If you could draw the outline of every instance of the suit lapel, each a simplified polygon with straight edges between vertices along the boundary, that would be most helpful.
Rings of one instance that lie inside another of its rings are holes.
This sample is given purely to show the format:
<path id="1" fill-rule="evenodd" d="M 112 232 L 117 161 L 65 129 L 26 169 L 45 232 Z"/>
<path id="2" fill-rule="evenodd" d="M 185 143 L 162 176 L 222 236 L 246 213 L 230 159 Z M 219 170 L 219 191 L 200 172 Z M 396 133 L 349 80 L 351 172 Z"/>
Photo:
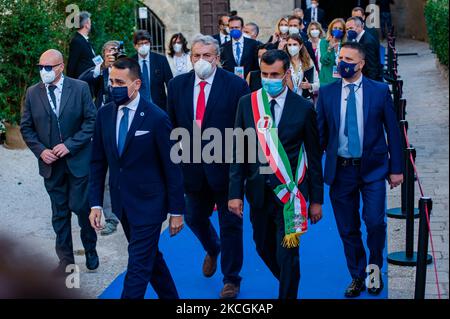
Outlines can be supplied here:
<path id="1" fill-rule="evenodd" d="M 51 107 L 48 98 L 46 89 L 44 84 L 42 82 L 39 87 L 40 87 L 39 94 L 43 107 L 50 117 L 52 112 Z"/>
<path id="2" fill-rule="evenodd" d="M 333 111 L 335 123 L 337 130 L 337 132 L 339 132 L 341 117 L 341 110 L 342 90 L 342 80 L 341 80 L 334 82 L 334 94 L 332 94 L 332 97 L 336 97 L 334 99 L 333 108 L 332 112 Z"/>
<path id="3" fill-rule="evenodd" d="M 278 126 L 281 132 L 282 130 L 283 132 L 282 128 L 286 125 L 291 117 L 296 115 L 293 113 L 294 110 L 291 105 L 293 105 L 296 103 L 291 102 L 292 94 L 293 94 L 289 88 L 288 90 L 285 102 L 281 116 Z"/>
<path id="4" fill-rule="evenodd" d="M 72 86 L 70 82 L 71 81 L 66 78 L 65 77 L 63 84 L 63 86 L 61 98 L 59 112 L 59 117 L 61 118 L 63 114 L 64 109 L 68 102 L 72 93 Z"/>
<path id="5" fill-rule="evenodd" d="M 117 133 L 116 135 L 117 129 L 117 121 L 118 107 L 115 105 L 114 105 L 111 117 L 111 123 L 112 129 L 108 131 L 112 132 L 110 135 L 110 139 L 112 147 L 114 157 L 117 159 L 119 159 L 117 138 Z"/>
<path id="6" fill-rule="evenodd" d="M 148 110 L 145 110 L 144 100 L 141 98 L 140 102 L 136 111 L 134 117 L 127 135 L 123 151 L 122 156 L 126 153 L 128 147 L 131 141 L 134 137 L 136 132 L 141 126 L 143 122 L 148 114 Z"/>
<path id="7" fill-rule="evenodd" d="M 368 118 L 370 106 L 370 101 L 368 91 L 370 89 L 369 86 L 370 84 L 364 76 L 362 81 L 363 97 L 363 104 L 364 124 L 364 131 L 368 124 Z"/>
<path id="8" fill-rule="evenodd" d="M 186 90 L 184 95 L 183 95 L 186 99 L 187 110 L 188 118 L 191 124 L 194 120 L 194 103 L 196 103 L 196 101 L 194 101 L 194 95 L 195 77 L 195 73 L 191 72 L 188 82 L 189 85 L 186 86 L 185 89 Z"/>

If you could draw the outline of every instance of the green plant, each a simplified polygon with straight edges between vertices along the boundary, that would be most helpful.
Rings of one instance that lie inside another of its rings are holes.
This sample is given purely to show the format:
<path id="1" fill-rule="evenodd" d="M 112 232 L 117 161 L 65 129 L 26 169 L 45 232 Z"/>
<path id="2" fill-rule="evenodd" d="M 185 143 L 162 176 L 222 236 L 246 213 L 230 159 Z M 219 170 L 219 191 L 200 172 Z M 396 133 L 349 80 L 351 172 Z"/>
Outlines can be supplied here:
<path id="1" fill-rule="evenodd" d="M 430 46 L 435 52 L 438 58 L 441 63 L 447 66 L 449 65 L 449 44 L 448 40 L 449 32 L 449 2 L 446 0 L 428 0 L 425 7 L 425 15 L 428 33 L 430 41 Z"/>
<path id="2" fill-rule="evenodd" d="M 114 39 L 123 41 L 129 54 L 133 52 L 132 37 L 135 26 L 135 11 L 138 1 L 134 0 L 83 0 L 79 1 L 63 0 L 0 0 L 0 119 L 17 125 L 20 121 L 21 109 L 27 88 L 40 81 L 39 72 L 36 66 L 42 53 L 51 48 L 60 50 L 63 54 L 67 63 L 67 57 L 69 42 L 75 30 L 66 27 L 66 6 L 70 4 L 76 4 L 81 11 L 89 11 L 92 15 L 92 22 L 93 28 L 90 39 L 97 54 L 101 54 L 101 48 L 106 41 Z"/>

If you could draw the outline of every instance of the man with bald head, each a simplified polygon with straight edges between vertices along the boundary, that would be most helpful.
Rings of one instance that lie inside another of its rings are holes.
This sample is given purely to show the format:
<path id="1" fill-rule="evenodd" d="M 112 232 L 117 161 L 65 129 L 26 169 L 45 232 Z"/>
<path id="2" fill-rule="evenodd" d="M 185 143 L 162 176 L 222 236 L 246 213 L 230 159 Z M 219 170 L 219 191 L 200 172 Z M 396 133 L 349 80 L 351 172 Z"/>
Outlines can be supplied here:
<path id="1" fill-rule="evenodd" d="M 92 101 L 88 84 L 84 82 L 64 76 L 64 64 L 62 54 L 56 50 L 48 50 L 41 55 L 38 66 L 40 73 L 41 81 L 27 89 L 21 122 L 21 132 L 25 141 L 30 149 L 38 159 L 39 173 L 44 179 L 44 183 L 52 204 L 52 223 L 56 236 L 56 252 L 60 261 L 58 266 L 55 270 L 55 274 L 60 275 L 65 273 L 67 265 L 74 264 L 73 248 L 71 230 L 71 218 L 72 212 L 76 214 L 81 228 L 80 233 L 86 256 L 86 267 L 90 270 L 96 269 L 99 263 L 96 248 L 97 233 L 90 226 L 88 217 L 90 211 L 87 195 L 88 186 L 89 164 L 91 152 L 91 141 L 93 134 L 96 115 L 96 109 Z"/>

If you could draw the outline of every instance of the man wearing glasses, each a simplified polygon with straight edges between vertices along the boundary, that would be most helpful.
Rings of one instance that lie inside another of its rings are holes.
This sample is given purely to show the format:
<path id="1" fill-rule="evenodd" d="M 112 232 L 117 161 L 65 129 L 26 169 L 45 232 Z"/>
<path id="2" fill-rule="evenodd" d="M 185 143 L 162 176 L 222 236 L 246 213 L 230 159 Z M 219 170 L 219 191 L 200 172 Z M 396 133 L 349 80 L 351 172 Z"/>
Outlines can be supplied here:
<path id="1" fill-rule="evenodd" d="M 75 263 L 74 259 L 71 229 L 71 216 L 73 211 L 77 216 L 81 229 L 80 233 L 86 256 L 86 266 L 90 271 L 98 268 L 99 263 L 96 247 L 97 236 L 88 219 L 90 209 L 87 196 L 88 184 L 89 164 L 91 152 L 91 139 L 93 135 L 96 114 L 96 110 L 91 97 L 89 87 L 87 83 L 67 77 L 63 75 L 64 66 L 62 54 L 56 50 L 48 50 L 41 55 L 38 65 L 42 81 L 28 88 L 21 121 L 21 132 L 25 141 L 30 149 L 38 159 L 39 173 L 44 179 L 44 183 L 52 204 L 52 223 L 56 236 L 56 252 L 60 261 L 58 266 L 55 270 L 55 275 L 64 275 L 67 266 Z"/>

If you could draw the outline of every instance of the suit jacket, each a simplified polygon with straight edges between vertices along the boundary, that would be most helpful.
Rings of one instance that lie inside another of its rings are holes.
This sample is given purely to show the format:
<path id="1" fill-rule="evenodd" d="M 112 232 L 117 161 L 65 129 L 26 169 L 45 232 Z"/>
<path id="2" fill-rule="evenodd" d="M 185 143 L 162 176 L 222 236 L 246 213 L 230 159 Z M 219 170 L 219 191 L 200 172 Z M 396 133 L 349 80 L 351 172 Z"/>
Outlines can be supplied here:
<path id="1" fill-rule="evenodd" d="M 241 61 L 240 65 L 244 67 L 244 73 L 245 79 L 249 72 L 259 69 L 258 59 L 257 54 L 258 42 L 252 39 L 244 38 L 244 48 L 241 57 Z M 221 61 L 223 69 L 228 71 L 234 73 L 234 69 L 237 65 L 233 54 L 233 41 L 231 40 L 222 46 L 221 55 Z"/>
<path id="2" fill-rule="evenodd" d="M 221 40 L 219 32 L 218 34 L 213 35 L 212 37 L 216 40 L 217 40 L 221 48 L 225 43 L 221 43 Z M 228 34 L 229 39 L 228 43 L 231 39 L 231 36 L 229 35 Z"/>
<path id="3" fill-rule="evenodd" d="M 109 96 L 109 92 L 107 92 L 108 85 L 109 73 L 108 69 L 103 69 L 100 75 L 96 78 L 94 78 L 94 71 L 95 67 L 91 67 L 80 75 L 79 79 L 88 83 L 92 94 L 93 98 L 95 98 L 95 105 L 98 110 L 101 107 L 102 103 L 105 104 L 111 102 L 111 98 Z"/>
<path id="4" fill-rule="evenodd" d="M 322 154 L 320 147 L 319 134 L 317 125 L 316 114 L 313 104 L 289 90 L 288 91 L 284 108 L 278 127 L 278 136 L 288 156 L 293 176 L 297 167 L 300 147 L 304 143 L 308 161 L 307 175 L 299 188 L 306 199 L 313 203 L 323 204 L 323 182 L 321 158 Z M 238 151 L 247 154 L 253 149 L 253 155 L 262 151 L 256 138 L 253 143 L 245 146 L 245 150 L 236 150 L 236 142 L 233 148 L 233 162 L 230 167 L 229 199 L 243 199 L 244 193 L 252 207 L 261 207 L 264 203 L 264 189 L 268 183 L 273 188 L 280 184 L 274 174 L 268 175 L 260 175 L 260 167 L 268 165 L 260 162 L 260 157 L 256 155 L 257 163 L 248 163 L 247 158 L 243 164 L 236 162 Z M 235 128 L 240 128 L 244 130 L 248 128 L 255 129 L 251 103 L 251 95 L 247 95 L 240 100 L 236 117 Z"/>
<path id="5" fill-rule="evenodd" d="M 95 57 L 92 46 L 82 35 L 76 32 L 71 41 L 69 47 L 69 51 L 67 67 L 67 74 L 68 76 L 76 79 L 86 70 L 96 65 L 94 63 L 92 60 Z"/>
<path id="6" fill-rule="evenodd" d="M 192 159 L 194 152 L 198 152 L 193 146 L 191 141 L 190 149 L 191 159 L 190 164 L 186 163 L 182 163 L 184 179 L 184 185 L 186 192 L 195 192 L 201 189 L 203 181 L 206 179 L 211 188 L 216 191 L 226 191 L 228 187 L 228 179 L 229 161 L 226 157 L 225 132 L 225 128 L 233 128 L 237 106 L 240 98 L 250 92 L 247 83 L 240 78 L 224 70 L 217 68 L 216 72 L 207 103 L 202 126 L 202 132 L 209 128 L 215 128 L 220 130 L 222 141 L 222 150 L 221 163 L 205 163 L 202 159 L 201 163 L 193 163 Z M 175 77 L 169 84 L 168 95 L 168 114 L 172 121 L 174 128 L 185 128 L 193 137 L 193 121 L 195 120 L 193 102 L 194 104 L 194 93 L 195 73 L 192 72 Z M 209 143 L 209 141 L 202 141 L 202 148 Z"/>
<path id="7" fill-rule="evenodd" d="M 387 178 L 389 174 L 402 174 L 402 149 L 399 129 L 391 95 L 388 85 L 363 77 L 363 96 L 364 132 L 363 149 L 361 163 L 361 174 L 364 182 L 368 183 Z M 334 182 L 338 155 L 341 101 L 342 87 L 342 79 L 332 84 L 320 88 L 317 105 L 318 115 L 318 121 L 322 147 L 326 150 L 325 177 L 325 182 L 330 185 Z M 387 134 L 388 143 L 386 145 L 385 130 Z"/>
<path id="8" fill-rule="evenodd" d="M 77 177 L 86 177 L 89 173 L 89 162 L 91 150 L 91 140 L 93 133 L 96 114 L 96 110 L 91 97 L 88 85 L 84 82 L 66 77 L 64 77 L 63 88 L 61 98 L 59 120 L 62 140 L 70 152 L 65 158 L 68 167 L 72 174 Z M 45 178 L 50 178 L 52 171 L 52 165 L 46 165 L 40 157 L 41 153 L 46 149 L 51 149 L 62 142 L 58 139 L 56 140 L 52 137 L 57 129 L 57 119 L 50 105 L 45 85 L 41 82 L 27 89 L 24 107 L 21 120 L 21 132 L 25 141 L 30 149 L 38 159 L 39 169 L 39 174 Z"/>
<path id="9" fill-rule="evenodd" d="M 145 99 L 141 98 L 127 136 L 122 157 L 118 154 L 116 134 L 116 126 L 118 107 L 113 103 L 109 103 L 100 109 L 96 120 L 90 169 L 91 173 L 89 188 L 90 202 L 91 206 L 103 206 L 104 184 L 106 173 L 109 167 L 109 184 L 111 196 L 112 210 L 120 219 L 124 210 L 131 225 L 138 226 L 162 223 L 167 217 L 167 213 L 184 214 L 184 201 L 182 185 L 182 175 L 179 166 L 171 162 L 170 153 L 173 143 L 170 139 L 172 126 L 166 113 L 156 106 Z M 136 131 L 144 131 L 142 135 L 136 136 Z"/>
<path id="10" fill-rule="evenodd" d="M 323 27 L 327 27 L 324 25 L 325 19 L 325 12 L 322 8 L 318 7 L 317 10 L 318 10 L 317 15 L 317 20 Z M 304 13 L 304 20 L 308 27 L 309 24 L 312 20 L 312 8 L 308 8 Z"/>
<path id="11" fill-rule="evenodd" d="M 166 110 L 167 108 L 167 99 L 166 88 L 169 82 L 173 77 L 172 72 L 166 57 L 162 55 L 152 52 L 150 52 L 150 83 L 151 89 L 150 87 L 151 96 L 153 103 L 160 107 L 161 109 Z M 140 91 L 142 97 L 148 99 L 149 97 L 144 96 L 144 88 L 142 85 Z M 132 57 L 138 62 L 138 54 Z"/>
<path id="12" fill-rule="evenodd" d="M 361 38 L 359 43 L 363 45 L 366 53 L 365 64 L 363 71 L 364 76 L 376 81 L 382 81 L 382 71 L 380 55 L 380 46 L 376 39 L 375 39 L 366 31 Z"/>

